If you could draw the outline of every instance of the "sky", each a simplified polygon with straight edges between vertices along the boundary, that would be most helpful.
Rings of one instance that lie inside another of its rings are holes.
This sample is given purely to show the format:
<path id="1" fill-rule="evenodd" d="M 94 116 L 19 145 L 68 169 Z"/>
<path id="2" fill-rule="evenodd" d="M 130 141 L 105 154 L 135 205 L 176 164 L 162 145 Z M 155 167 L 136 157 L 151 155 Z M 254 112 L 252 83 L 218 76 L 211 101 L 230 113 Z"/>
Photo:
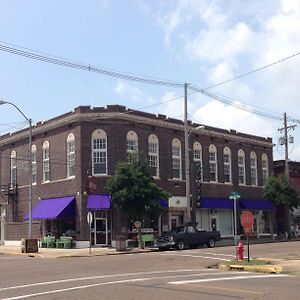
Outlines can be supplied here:
<path id="1" fill-rule="evenodd" d="M 247 107 L 248 112 L 223 103 L 214 98 L 189 90 L 188 101 L 188 116 L 193 122 L 256 135 L 273 138 L 274 148 L 274 159 L 284 159 L 284 148 L 277 143 L 281 135 L 278 129 L 283 127 L 283 113 L 292 119 L 300 120 L 300 54 L 252 74 L 212 88 L 212 86 L 300 52 L 300 0 L 128 0 L 124 1 L 110 0 L 87 1 L 69 0 L 40 1 L 36 0 L 0 0 L 0 45 L 11 46 L 58 57 L 70 61 L 139 76 L 189 84 L 224 98 L 236 104 Z M 184 118 L 183 88 L 142 84 L 132 81 L 127 81 L 91 72 L 73 69 L 37 61 L 0 51 L 0 100 L 9 101 L 18 106 L 24 114 L 34 122 L 43 121 L 72 110 L 79 105 L 104 106 L 117 103 L 133 109 L 162 114 L 179 119 Z M 0 134 L 24 128 L 26 121 L 18 111 L 9 105 L 0 105 Z M 289 121 L 288 125 L 299 124 L 288 133 L 294 137 L 294 143 L 289 144 L 289 158 L 300 162 L 300 123 Z M 258 111 L 277 117 L 265 118 L 253 113 Z"/>

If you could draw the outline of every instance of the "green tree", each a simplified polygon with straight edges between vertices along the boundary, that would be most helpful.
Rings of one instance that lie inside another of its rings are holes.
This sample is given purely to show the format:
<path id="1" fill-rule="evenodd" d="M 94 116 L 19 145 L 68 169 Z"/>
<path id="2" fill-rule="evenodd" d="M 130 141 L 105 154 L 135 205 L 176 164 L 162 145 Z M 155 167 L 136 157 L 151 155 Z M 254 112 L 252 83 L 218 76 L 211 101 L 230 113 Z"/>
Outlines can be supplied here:
<path id="1" fill-rule="evenodd" d="M 293 210 L 294 209 L 298 208 L 300 205 L 300 196 L 297 192 L 289 183 L 286 177 L 284 176 L 270 176 L 266 185 L 264 189 L 264 195 L 263 193 L 264 198 L 271 200 L 277 205 L 287 205 L 288 208 Z"/>
<path id="2" fill-rule="evenodd" d="M 137 153 L 135 158 L 130 163 L 123 161 L 119 162 L 116 166 L 115 175 L 108 179 L 106 189 L 111 195 L 114 203 L 120 210 L 126 213 L 128 217 L 137 221 L 141 221 L 146 217 L 158 216 L 165 210 L 160 204 L 160 198 L 168 199 L 170 195 L 168 192 L 157 186 L 150 172 L 147 160 L 143 156 L 141 153 Z M 142 247 L 141 232 L 138 228 L 139 247 Z"/>

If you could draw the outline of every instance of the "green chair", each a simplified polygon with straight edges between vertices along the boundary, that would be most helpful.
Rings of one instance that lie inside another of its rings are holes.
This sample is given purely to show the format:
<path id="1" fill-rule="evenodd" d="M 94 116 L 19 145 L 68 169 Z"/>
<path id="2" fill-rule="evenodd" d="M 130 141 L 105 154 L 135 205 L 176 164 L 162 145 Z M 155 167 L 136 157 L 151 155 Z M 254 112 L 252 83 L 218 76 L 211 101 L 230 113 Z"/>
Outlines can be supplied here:
<path id="1" fill-rule="evenodd" d="M 43 238 L 41 242 L 41 247 L 44 248 L 55 248 L 56 244 L 55 241 L 55 237 L 53 236 L 47 236 Z"/>
<path id="2" fill-rule="evenodd" d="M 146 244 L 146 243 L 150 243 L 152 246 L 154 242 L 154 234 L 143 234 L 142 237 L 142 241 L 144 244 L 144 248 Z"/>
<path id="3" fill-rule="evenodd" d="M 56 248 L 60 248 L 71 249 L 73 245 L 73 239 L 74 238 L 70 237 L 61 236 L 59 240 L 56 241 Z"/>

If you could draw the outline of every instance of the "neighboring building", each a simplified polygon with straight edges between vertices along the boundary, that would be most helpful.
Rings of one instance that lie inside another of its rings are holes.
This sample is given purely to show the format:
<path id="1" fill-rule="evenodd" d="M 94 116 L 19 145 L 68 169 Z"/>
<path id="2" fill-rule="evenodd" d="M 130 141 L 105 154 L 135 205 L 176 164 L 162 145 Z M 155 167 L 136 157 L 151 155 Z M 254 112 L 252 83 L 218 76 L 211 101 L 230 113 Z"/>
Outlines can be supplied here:
<path id="1" fill-rule="evenodd" d="M 87 212 L 92 211 L 94 218 L 92 226 L 93 245 L 101 245 L 114 244 L 117 235 L 131 230 L 133 219 L 126 223 L 126 218 L 116 209 L 112 208 L 110 196 L 105 194 L 106 181 L 114 172 L 116 163 L 121 160 L 130 160 L 134 151 L 138 150 L 147 155 L 153 176 L 158 184 L 173 195 L 168 201 L 168 211 L 158 220 L 146 220 L 143 226 L 159 232 L 167 230 L 184 222 L 187 204 L 185 194 L 184 128 L 182 121 L 158 115 L 127 109 L 122 106 L 110 105 L 105 108 L 101 107 L 92 108 L 87 106 L 78 107 L 73 111 L 33 126 L 32 165 L 33 197 L 33 236 L 38 237 L 48 234 L 60 235 L 64 234 L 76 236 L 78 247 L 88 246 L 89 230 L 86 218 Z M 228 199 L 230 192 L 235 191 L 242 195 L 238 205 L 239 209 L 251 209 L 255 215 L 255 228 L 261 234 L 270 234 L 272 203 L 262 199 L 263 186 L 273 167 L 271 138 L 265 138 L 206 126 L 197 130 L 198 124 L 189 123 L 189 142 L 191 170 L 197 165 L 198 188 L 201 181 L 201 197 L 195 196 L 195 180 L 191 180 L 192 202 L 192 215 L 200 227 L 210 230 L 216 229 L 221 231 L 222 236 L 233 236 L 233 201 Z M 0 136 L 1 195 L 7 200 L 7 204 L 1 203 L 1 239 L 7 241 L 12 241 L 28 235 L 28 128 L 21 131 Z"/>
<path id="2" fill-rule="evenodd" d="M 292 224 L 296 224 L 300 225 L 300 208 L 293 210 L 295 211 L 291 211 L 285 206 L 277 206 L 277 227 L 279 232 L 288 231 L 290 226 L 289 222 Z M 300 194 L 300 162 L 292 161 L 288 161 L 289 171 L 289 182 L 292 187 Z M 276 176 L 281 175 L 285 175 L 285 160 L 274 161 L 274 175 Z M 290 212 L 290 218 L 288 217 Z"/>

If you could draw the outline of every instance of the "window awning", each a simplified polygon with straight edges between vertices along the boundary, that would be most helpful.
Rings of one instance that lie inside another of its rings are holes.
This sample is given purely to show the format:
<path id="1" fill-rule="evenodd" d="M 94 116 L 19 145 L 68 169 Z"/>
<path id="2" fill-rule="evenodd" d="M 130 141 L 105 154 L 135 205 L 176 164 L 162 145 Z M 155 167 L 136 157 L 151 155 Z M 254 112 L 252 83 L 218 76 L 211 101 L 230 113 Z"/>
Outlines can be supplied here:
<path id="1" fill-rule="evenodd" d="M 273 206 L 273 205 L 272 201 L 268 200 L 260 199 L 241 199 L 239 202 L 240 209 L 260 210 L 272 210 Z"/>
<path id="2" fill-rule="evenodd" d="M 70 219 L 75 218 L 75 196 L 69 196 L 67 197 L 56 198 L 48 199 L 44 199 L 37 203 L 37 204 L 32 210 L 32 218 L 33 220 L 56 219 Z M 26 215 L 23 220 L 28 220 L 30 216 Z"/>
<path id="3" fill-rule="evenodd" d="M 110 209 L 111 205 L 111 196 L 108 194 L 96 194 L 94 195 L 89 195 L 87 201 L 87 210 L 97 210 Z"/>
<path id="4" fill-rule="evenodd" d="M 160 198 L 160 206 L 163 208 L 168 208 L 168 201 L 162 198 Z"/>
<path id="5" fill-rule="evenodd" d="M 197 207 L 213 209 L 229 209 L 233 210 L 234 208 L 234 202 L 232 199 L 224 198 L 212 198 L 202 197 L 204 198 L 200 198 L 197 202 Z M 272 202 L 268 200 L 262 199 L 241 199 L 237 201 L 237 209 L 261 210 L 272 210 L 273 206 Z"/>

